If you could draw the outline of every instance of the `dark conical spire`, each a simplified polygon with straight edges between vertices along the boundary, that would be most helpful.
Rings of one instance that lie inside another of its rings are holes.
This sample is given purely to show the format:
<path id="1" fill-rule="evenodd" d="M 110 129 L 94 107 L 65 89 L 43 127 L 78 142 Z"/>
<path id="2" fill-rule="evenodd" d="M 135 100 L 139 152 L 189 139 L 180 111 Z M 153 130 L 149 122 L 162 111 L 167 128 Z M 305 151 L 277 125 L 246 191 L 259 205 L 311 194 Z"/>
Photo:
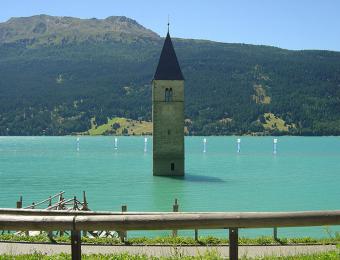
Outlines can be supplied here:
<path id="1" fill-rule="evenodd" d="M 184 80 L 177 58 L 170 36 L 169 32 L 168 32 L 163 46 L 158 65 L 154 76 L 154 80 Z"/>

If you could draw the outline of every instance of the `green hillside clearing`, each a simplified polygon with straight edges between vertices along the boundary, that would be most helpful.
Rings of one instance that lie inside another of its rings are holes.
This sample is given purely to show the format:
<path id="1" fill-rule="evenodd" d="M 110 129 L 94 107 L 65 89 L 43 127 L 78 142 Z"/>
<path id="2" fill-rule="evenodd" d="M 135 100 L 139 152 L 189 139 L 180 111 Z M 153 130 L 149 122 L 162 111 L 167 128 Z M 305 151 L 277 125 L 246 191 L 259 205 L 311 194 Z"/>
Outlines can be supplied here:
<path id="1" fill-rule="evenodd" d="M 115 117 L 116 118 L 109 119 L 107 123 L 97 126 L 94 119 L 91 120 L 91 129 L 90 129 L 82 134 L 87 134 L 92 136 L 101 135 L 152 135 L 152 122 L 134 120 L 130 119 Z"/>
<path id="2" fill-rule="evenodd" d="M 290 125 L 286 123 L 283 119 L 277 116 L 272 113 L 264 113 L 264 117 L 266 121 L 267 122 L 263 123 L 263 127 L 266 129 L 273 130 L 277 130 L 281 131 L 288 132 L 290 128 L 295 128 L 295 126 L 294 124 Z"/>

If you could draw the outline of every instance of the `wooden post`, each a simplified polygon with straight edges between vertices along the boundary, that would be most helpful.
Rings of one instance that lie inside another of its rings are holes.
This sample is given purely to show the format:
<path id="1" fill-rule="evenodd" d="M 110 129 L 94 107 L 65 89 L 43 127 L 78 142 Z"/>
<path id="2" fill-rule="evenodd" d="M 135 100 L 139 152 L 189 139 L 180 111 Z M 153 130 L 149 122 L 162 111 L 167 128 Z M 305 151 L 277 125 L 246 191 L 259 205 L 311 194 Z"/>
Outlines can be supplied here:
<path id="1" fill-rule="evenodd" d="M 193 230 L 195 231 L 195 241 L 198 241 L 198 229 Z"/>
<path id="2" fill-rule="evenodd" d="M 237 260 L 238 258 L 238 228 L 229 228 L 229 259 L 232 260 Z"/>
<path id="3" fill-rule="evenodd" d="M 83 205 L 82 210 L 87 211 L 88 209 L 88 205 L 86 197 L 86 194 L 84 190 L 83 193 Z"/>
<path id="4" fill-rule="evenodd" d="M 74 203 L 73 208 L 73 210 L 77 210 L 77 201 L 76 196 L 74 196 L 73 203 Z"/>
<path id="5" fill-rule="evenodd" d="M 179 210 L 178 200 L 176 198 L 175 201 L 173 205 L 173 212 L 178 212 Z M 177 230 L 173 230 L 172 232 L 172 236 L 175 237 L 177 236 Z"/>
<path id="6" fill-rule="evenodd" d="M 52 199 L 50 195 L 49 198 L 49 202 L 48 207 L 51 207 L 52 205 Z"/>
<path id="7" fill-rule="evenodd" d="M 22 200 L 23 202 L 22 197 L 21 195 L 19 201 L 16 202 L 16 208 L 22 208 Z"/>
<path id="8" fill-rule="evenodd" d="M 86 197 L 86 193 L 87 192 L 83 191 L 83 202 L 81 210 L 84 211 L 88 211 L 89 209 L 88 210 L 88 205 Z M 83 236 L 86 237 L 87 237 L 87 231 L 85 230 L 83 230 Z"/>
<path id="9" fill-rule="evenodd" d="M 71 233 L 71 250 L 72 260 L 81 260 L 81 238 L 80 231 L 72 230 Z"/>
<path id="10" fill-rule="evenodd" d="M 278 241 L 279 240 L 277 234 L 277 227 L 274 227 L 273 230 L 273 236 L 275 241 Z"/>
<path id="11" fill-rule="evenodd" d="M 125 231 L 120 231 L 119 233 L 118 231 L 119 238 L 120 236 L 121 242 L 125 243 L 124 242 L 126 241 L 127 237 L 127 232 Z M 127 205 L 122 205 L 121 207 L 121 211 L 123 212 L 127 212 Z"/>
<path id="12" fill-rule="evenodd" d="M 48 238 L 49 238 L 51 242 L 55 242 L 55 240 L 53 238 L 53 231 L 49 231 L 48 234 Z M 52 199 L 50 195 L 49 197 L 49 201 L 48 199 L 49 202 L 48 207 L 52 206 Z"/>
<path id="13" fill-rule="evenodd" d="M 64 194 L 60 193 L 58 203 L 61 203 L 64 199 L 63 200 L 63 195 Z M 61 204 L 58 204 L 57 208 L 56 206 L 56 210 L 62 210 L 63 209 Z"/>

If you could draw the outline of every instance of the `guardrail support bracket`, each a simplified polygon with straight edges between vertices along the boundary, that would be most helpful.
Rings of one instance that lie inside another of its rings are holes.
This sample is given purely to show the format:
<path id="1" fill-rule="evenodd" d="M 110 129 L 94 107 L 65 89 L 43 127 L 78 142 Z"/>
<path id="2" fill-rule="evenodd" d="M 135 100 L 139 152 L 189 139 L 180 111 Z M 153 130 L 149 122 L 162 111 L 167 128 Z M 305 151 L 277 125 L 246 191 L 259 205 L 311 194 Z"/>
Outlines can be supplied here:
<path id="1" fill-rule="evenodd" d="M 238 258 L 238 228 L 229 228 L 229 256 L 230 260 L 237 260 Z"/>
<path id="2" fill-rule="evenodd" d="M 81 260 L 81 235 L 80 231 L 71 230 L 71 250 L 72 260 Z"/>

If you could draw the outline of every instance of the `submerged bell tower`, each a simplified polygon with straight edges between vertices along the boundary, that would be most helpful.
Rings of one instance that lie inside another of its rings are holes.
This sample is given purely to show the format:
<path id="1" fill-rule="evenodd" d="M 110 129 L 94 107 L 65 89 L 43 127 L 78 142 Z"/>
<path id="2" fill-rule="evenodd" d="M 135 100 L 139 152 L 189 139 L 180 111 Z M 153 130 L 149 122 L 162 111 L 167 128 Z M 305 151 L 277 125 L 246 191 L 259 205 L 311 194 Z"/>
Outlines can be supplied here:
<path id="1" fill-rule="evenodd" d="M 168 30 L 162 50 L 159 61 L 152 83 L 152 109 L 153 131 L 153 175 L 158 176 L 184 176 L 184 88 L 184 80 L 171 39 L 170 35 Z"/>

